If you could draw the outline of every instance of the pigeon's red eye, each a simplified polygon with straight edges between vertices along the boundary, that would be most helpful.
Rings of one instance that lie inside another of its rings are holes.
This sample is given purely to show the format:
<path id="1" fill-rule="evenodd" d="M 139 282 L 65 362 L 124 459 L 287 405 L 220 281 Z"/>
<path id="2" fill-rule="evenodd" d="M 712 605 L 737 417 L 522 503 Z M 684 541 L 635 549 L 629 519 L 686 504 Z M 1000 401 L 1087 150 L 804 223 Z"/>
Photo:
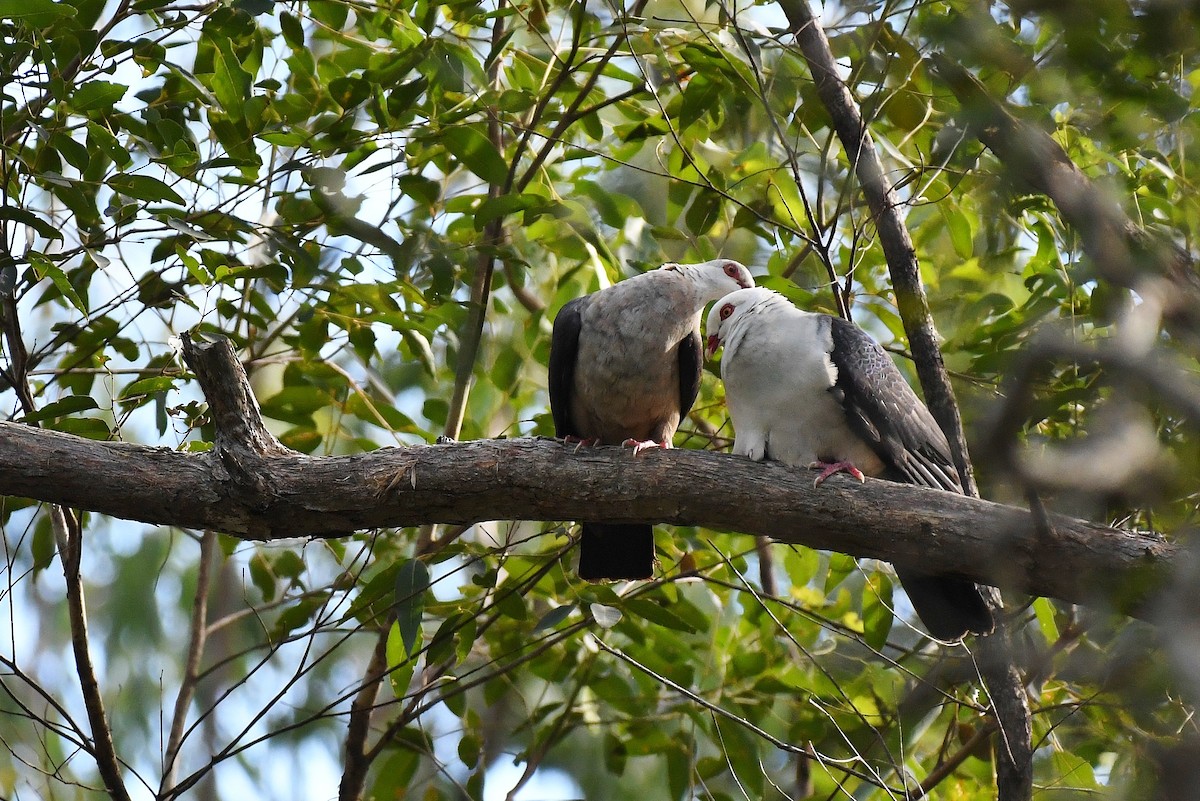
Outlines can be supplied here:
<path id="1" fill-rule="evenodd" d="M 738 276 L 738 272 L 737 265 L 732 262 L 726 262 L 724 266 L 724 271 L 726 275 L 736 278 Z"/>
<path id="2" fill-rule="evenodd" d="M 732 314 L 734 310 L 733 304 L 728 304 L 728 303 L 721 307 L 719 314 L 720 319 L 724 320 L 729 318 Z"/>

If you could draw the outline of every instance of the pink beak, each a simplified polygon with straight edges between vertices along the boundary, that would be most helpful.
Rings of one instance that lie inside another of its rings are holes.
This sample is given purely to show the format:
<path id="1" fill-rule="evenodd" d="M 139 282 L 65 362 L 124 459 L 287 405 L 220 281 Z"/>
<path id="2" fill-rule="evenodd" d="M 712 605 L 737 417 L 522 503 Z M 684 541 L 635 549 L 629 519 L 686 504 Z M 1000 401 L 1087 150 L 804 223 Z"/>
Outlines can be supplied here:
<path id="1" fill-rule="evenodd" d="M 705 358 L 710 359 L 713 357 L 720 346 L 720 341 L 717 335 L 709 335 L 707 339 L 705 350 Z"/>

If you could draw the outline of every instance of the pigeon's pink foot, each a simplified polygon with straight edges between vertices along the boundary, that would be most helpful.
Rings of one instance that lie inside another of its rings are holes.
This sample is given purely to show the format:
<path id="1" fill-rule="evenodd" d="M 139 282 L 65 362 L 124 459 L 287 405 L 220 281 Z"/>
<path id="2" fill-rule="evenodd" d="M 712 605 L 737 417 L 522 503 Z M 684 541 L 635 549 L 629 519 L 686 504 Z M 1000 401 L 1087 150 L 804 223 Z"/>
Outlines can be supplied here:
<path id="1" fill-rule="evenodd" d="M 810 469 L 822 469 L 821 473 L 814 481 L 814 488 L 818 486 L 831 476 L 839 472 L 845 472 L 857 479 L 861 483 L 865 482 L 864 474 L 852 463 L 847 461 L 840 461 L 831 463 L 820 461 L 814 461 L 809 465 Z"/>
<path id="2" fill-rule="evenodd" d="M 652 440 L 641 441 L 634 438 L 630 438 L 621 443 L 625 447 L 633 447 L 635 457 L 644 450 L 652 448 L 660 448 L 667 449 L 672 447 L 669 441 L 659 442 Z"/>
<path id="3" fill-rule="evenodd" d="M 572 435 L 568 435 L 563 438 L 566 444 L 577 443 L 573 453 L 577 453 L 581 447 L 589 447 L 598 445 L 600 441 L 599 438 L 583 438 Z"/>

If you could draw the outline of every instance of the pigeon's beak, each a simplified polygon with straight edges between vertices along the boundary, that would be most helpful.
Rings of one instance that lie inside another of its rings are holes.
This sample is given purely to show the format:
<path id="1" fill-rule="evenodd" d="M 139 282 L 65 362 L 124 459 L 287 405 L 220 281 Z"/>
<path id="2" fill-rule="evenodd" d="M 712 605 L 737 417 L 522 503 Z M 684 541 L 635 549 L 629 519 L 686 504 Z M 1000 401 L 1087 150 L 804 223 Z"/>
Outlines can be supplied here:
<path id="1" fill-rule="evenodd" d="M 707 339 L 705 350 L 705 358 L 710 359 L 713 357 L 720 346 L 720 341 L 717 335 L 709 335 Z"/>
<path id="2" fill-rule="evenodd" d="M 737 281 L 740 287 L 744 289 L 753 287 L 753 284 L 745 281 L 739 277 Z"/>

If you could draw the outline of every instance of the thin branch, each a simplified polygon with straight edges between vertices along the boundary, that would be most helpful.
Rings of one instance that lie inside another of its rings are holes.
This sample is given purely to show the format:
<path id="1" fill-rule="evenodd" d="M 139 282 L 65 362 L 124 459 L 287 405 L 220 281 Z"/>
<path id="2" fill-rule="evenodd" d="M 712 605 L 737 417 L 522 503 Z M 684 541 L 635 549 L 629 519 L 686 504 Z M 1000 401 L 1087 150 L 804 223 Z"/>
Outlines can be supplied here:
<path id="1" fill-rule="evenodd" d="M 464 417 L 475 365 L 486 319 L 490 296 L 491 284 L 500 245 L 504 237 L 503 216 L 498 216 L 488 222 L 484 229 L 483 238 L 479 245 L 471 287 L 467 319 L 460 337 L 455 374 L 455 384 L 443 433 L 451 439 L 458 439 Z M 500 0 L 492 32 L 492 47 L 495 51 L 505 39 L 505 17 L 502 13 L 507 4 L 505 0 Z M 488 112 L 488 137 L 497 152 L 504 153 L 503 132 L 496 114 Z M 511 178 L 506 178 L 503 184 L 489 183 L 487 197 L 491 201 L 504 194 L 511 187 Z M 489 84 L 494 87 L 498 85 L 502 60 L 498 53 L 489 68 Z"/>
<path id="2" fill-rule="evenodd" d="M 165 768 L 158 795 L 163 798 L 175 782 L 178 770 L 179 752 L 183 743 L 188 710 L 195 692 L 207 637 L 207 623 L 208 595 L 210 587 L 210 572 L 217 541 L 217 533 L 207 529 L 201 538 L 199 559 L 197 567 L 197 583 L 193 601 L 188 648 L 181 681 L 178 689 L 165 756 Z"/>
<path id="3" fill-rule="evenodd" d="M 997 728 L 996 724 L 990 724 L 979 727 L 971 737 L 951 756 L 940 763 L 921 781 L 916 790 L 906 797 L 906 801 L 917 801 L 927 795 L 939 784 L 954 773 L 957 768 L 969 757 L 976 753 L 989 736 L 996 732 Z"/>
<path id="4" fill-rule="evenodd" d="M 971 470 L 961 418 L 944 366 L 924 289 L 921 283 L 915 249 L 903 220 L 902 205 L 885 171 L 860 110 L 849 88 L 838 76 L 838 68 L 825 33 L 806 0 L 784 0 L 780 4 L 786 15 L 815 82 L 817 93 L 830 115 L 842 146 L 853 166 L 871 212 L 888 265 L 897 304 L 912 351 L 926 402 L 947 437 L 967 495 L 977 496 L 978 492 Z"/>
<path id="5" fill-rule="evenodd" d="M 372 761 L 367 751 L 366 742 L 370 727 L 371 714 L 374 709 L 378 690 L 383 678 L 389 675 L 386 648 L 391 626 L 384 626 L 377 636 L 376 645 L 364 674 L 360 688 L 351 705 L 345 747 L 345 763 L 339 787 L 339 801 L 354 801 L 361 796 L 368 769 Z"/>
<path id="6" fill-rule="evenodd" d="M 64 572 L 72 648 L 84 703 L 92 732 L 93 748 L 97 767 L 109 795 L 115 801 L 129 801 L 130 797 L 121 776 L 121 769 L 90 652 L 88 638 L 87 616 L 80 570 L 83 538 L 79 522 L 71 512 L 61 506 L 53 506 L 50 511 L 52 523 Z"/>

